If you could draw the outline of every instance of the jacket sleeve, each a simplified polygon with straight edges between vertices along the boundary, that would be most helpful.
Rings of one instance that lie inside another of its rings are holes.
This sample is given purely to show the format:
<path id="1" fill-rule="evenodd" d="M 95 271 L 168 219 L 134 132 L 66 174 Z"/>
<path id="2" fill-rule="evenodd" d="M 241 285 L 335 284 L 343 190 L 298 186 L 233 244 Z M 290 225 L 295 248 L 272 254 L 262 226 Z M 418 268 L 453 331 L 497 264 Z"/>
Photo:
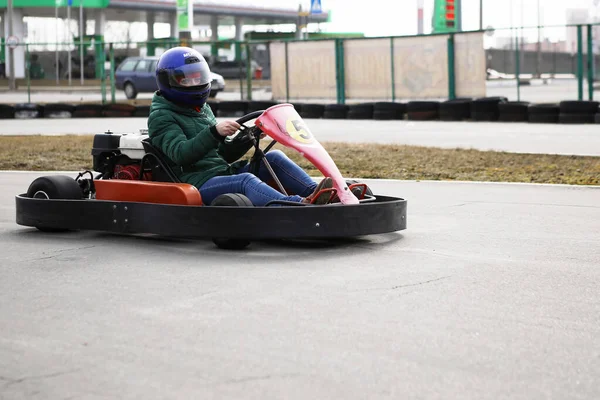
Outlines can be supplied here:
<path id="1" fill-rule="evenodd" d="M 215 126 L 207 126 L 200 131 L 195 137 L 188 139 L 179 125 L 173 117 L 168 113 L 164 113 L 160 111 L 155 111 L 150 116 L 148 120 L 148 127 L 149 135 L 153 144 L 161 149 L 167 157 L 179 166 L 187 166 L 195 163 L 205 157 L 207 153 L 216 148 L 221 142 L 217 137 Z"/>

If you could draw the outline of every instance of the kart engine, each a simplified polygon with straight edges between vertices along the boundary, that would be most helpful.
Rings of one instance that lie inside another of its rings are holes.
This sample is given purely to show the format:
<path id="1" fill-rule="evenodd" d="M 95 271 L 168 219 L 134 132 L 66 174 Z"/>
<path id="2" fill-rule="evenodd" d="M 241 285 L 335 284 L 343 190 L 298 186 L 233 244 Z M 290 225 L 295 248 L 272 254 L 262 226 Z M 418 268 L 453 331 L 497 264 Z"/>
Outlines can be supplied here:
<path id="1" fill-rule="evenodd" d="M 141 168 L 141 160 L 145 153 L 142 141 L 148 137 L 147 130 L 140 130 L 140 133 L 113 133 L 109 131 L 94 136 L 92 151 L 93 163 L 93 170 L 102 174 L 102 179 L 118 179 L 135 180 L 139 179 Z M 151 172 L 144 172 L 143 180 L 151 180 Z"/>

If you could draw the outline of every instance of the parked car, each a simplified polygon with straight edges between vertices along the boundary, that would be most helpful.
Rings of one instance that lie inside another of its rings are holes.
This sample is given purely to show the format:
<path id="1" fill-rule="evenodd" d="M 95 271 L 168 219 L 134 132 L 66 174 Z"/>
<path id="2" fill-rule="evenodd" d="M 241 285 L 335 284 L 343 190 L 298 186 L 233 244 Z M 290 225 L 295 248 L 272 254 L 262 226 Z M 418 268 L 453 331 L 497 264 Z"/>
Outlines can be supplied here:
<path id="1" fill-rule="evenodd" d="M 138 93 L 150 93 L 158 90 L 155 75 L 156 67 L 159 57 L 128 57 L 118 66 L 115 72 L 115 85 L 117 89 L 124 91 L 127 99 L 135 99 Z M 217 93 L 224 90 L 225 86 L 224 77 L 216 73 L 211 72 L 212 77 L 210 97 L 215 97 Z"/>
<path id="2" fill-rule="evenodd" d="M 208 62 L 211 70 L 221 75 L 226 79 L 246 79 L 246 75 L 247 71 L 246 67 L 247 63 L 244 59 L 241 62 L 235 61 L 213 60 L 209 59 Z M 255 60 L 251 60 L 250 67 L 250 74 L 253 79 L 258 79 L 262 68 Z"/>

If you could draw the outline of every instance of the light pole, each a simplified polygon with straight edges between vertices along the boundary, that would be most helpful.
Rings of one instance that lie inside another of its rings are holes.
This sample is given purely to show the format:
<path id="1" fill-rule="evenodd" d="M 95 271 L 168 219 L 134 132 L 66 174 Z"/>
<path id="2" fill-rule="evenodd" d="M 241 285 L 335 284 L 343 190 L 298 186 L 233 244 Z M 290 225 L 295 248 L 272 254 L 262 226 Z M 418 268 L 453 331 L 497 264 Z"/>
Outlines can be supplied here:
<path id="1" fill-rule="evenodd" d="M 14 46 L 10 45 L 9 48 L 9 90 L 16 90 L 15 72 L 14 61 Z M 13 33 L 13 0 L 8 0 L 7 5 L 8 33 L 7 37 L 12 37 Z"/>
<path id="2" fill-rule="evenodd" d="M 483 30 L 483 0 L 480 0 L 479 17 L 479 30 Z"/>
<path id="3" fill-rule="evenodd" d="M 536 74 L 538 78 L 541 78 L 541 66 L 542 62 L 541 43 L 541 15 L 540 0 L 537 0 L 537 8 L 538 24 L 537 22 L 538 28 L 538 39 L 536 48 L 537 52 L 536 67 Z"/>

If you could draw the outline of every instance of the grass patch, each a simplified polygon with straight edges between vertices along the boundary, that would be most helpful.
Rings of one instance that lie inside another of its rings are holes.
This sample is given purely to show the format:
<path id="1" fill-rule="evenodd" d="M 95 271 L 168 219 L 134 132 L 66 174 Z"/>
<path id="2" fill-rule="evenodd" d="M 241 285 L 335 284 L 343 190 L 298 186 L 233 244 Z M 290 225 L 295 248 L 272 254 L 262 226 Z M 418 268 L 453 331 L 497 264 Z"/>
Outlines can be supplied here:
<path id="1" fill-rule="evenodd" d="M 600 157 L 526 154 L 458 149 L 444 149 L 414 146 L 369 144 L 353 144 L 325 142 L 324 145 L 344 176 L 362 178 L 379 178 L 409 180 L 445 180 L 548 183 L 583 185 L 600 185 Z M 0 136 L 0 170 L 84 170 L 92 168 L 91 152 L 93 136 Z M 274 148 L 281 149 L 312 175 L 321 175 L 313 166 L 294 151 L 278 145 Z"/>

